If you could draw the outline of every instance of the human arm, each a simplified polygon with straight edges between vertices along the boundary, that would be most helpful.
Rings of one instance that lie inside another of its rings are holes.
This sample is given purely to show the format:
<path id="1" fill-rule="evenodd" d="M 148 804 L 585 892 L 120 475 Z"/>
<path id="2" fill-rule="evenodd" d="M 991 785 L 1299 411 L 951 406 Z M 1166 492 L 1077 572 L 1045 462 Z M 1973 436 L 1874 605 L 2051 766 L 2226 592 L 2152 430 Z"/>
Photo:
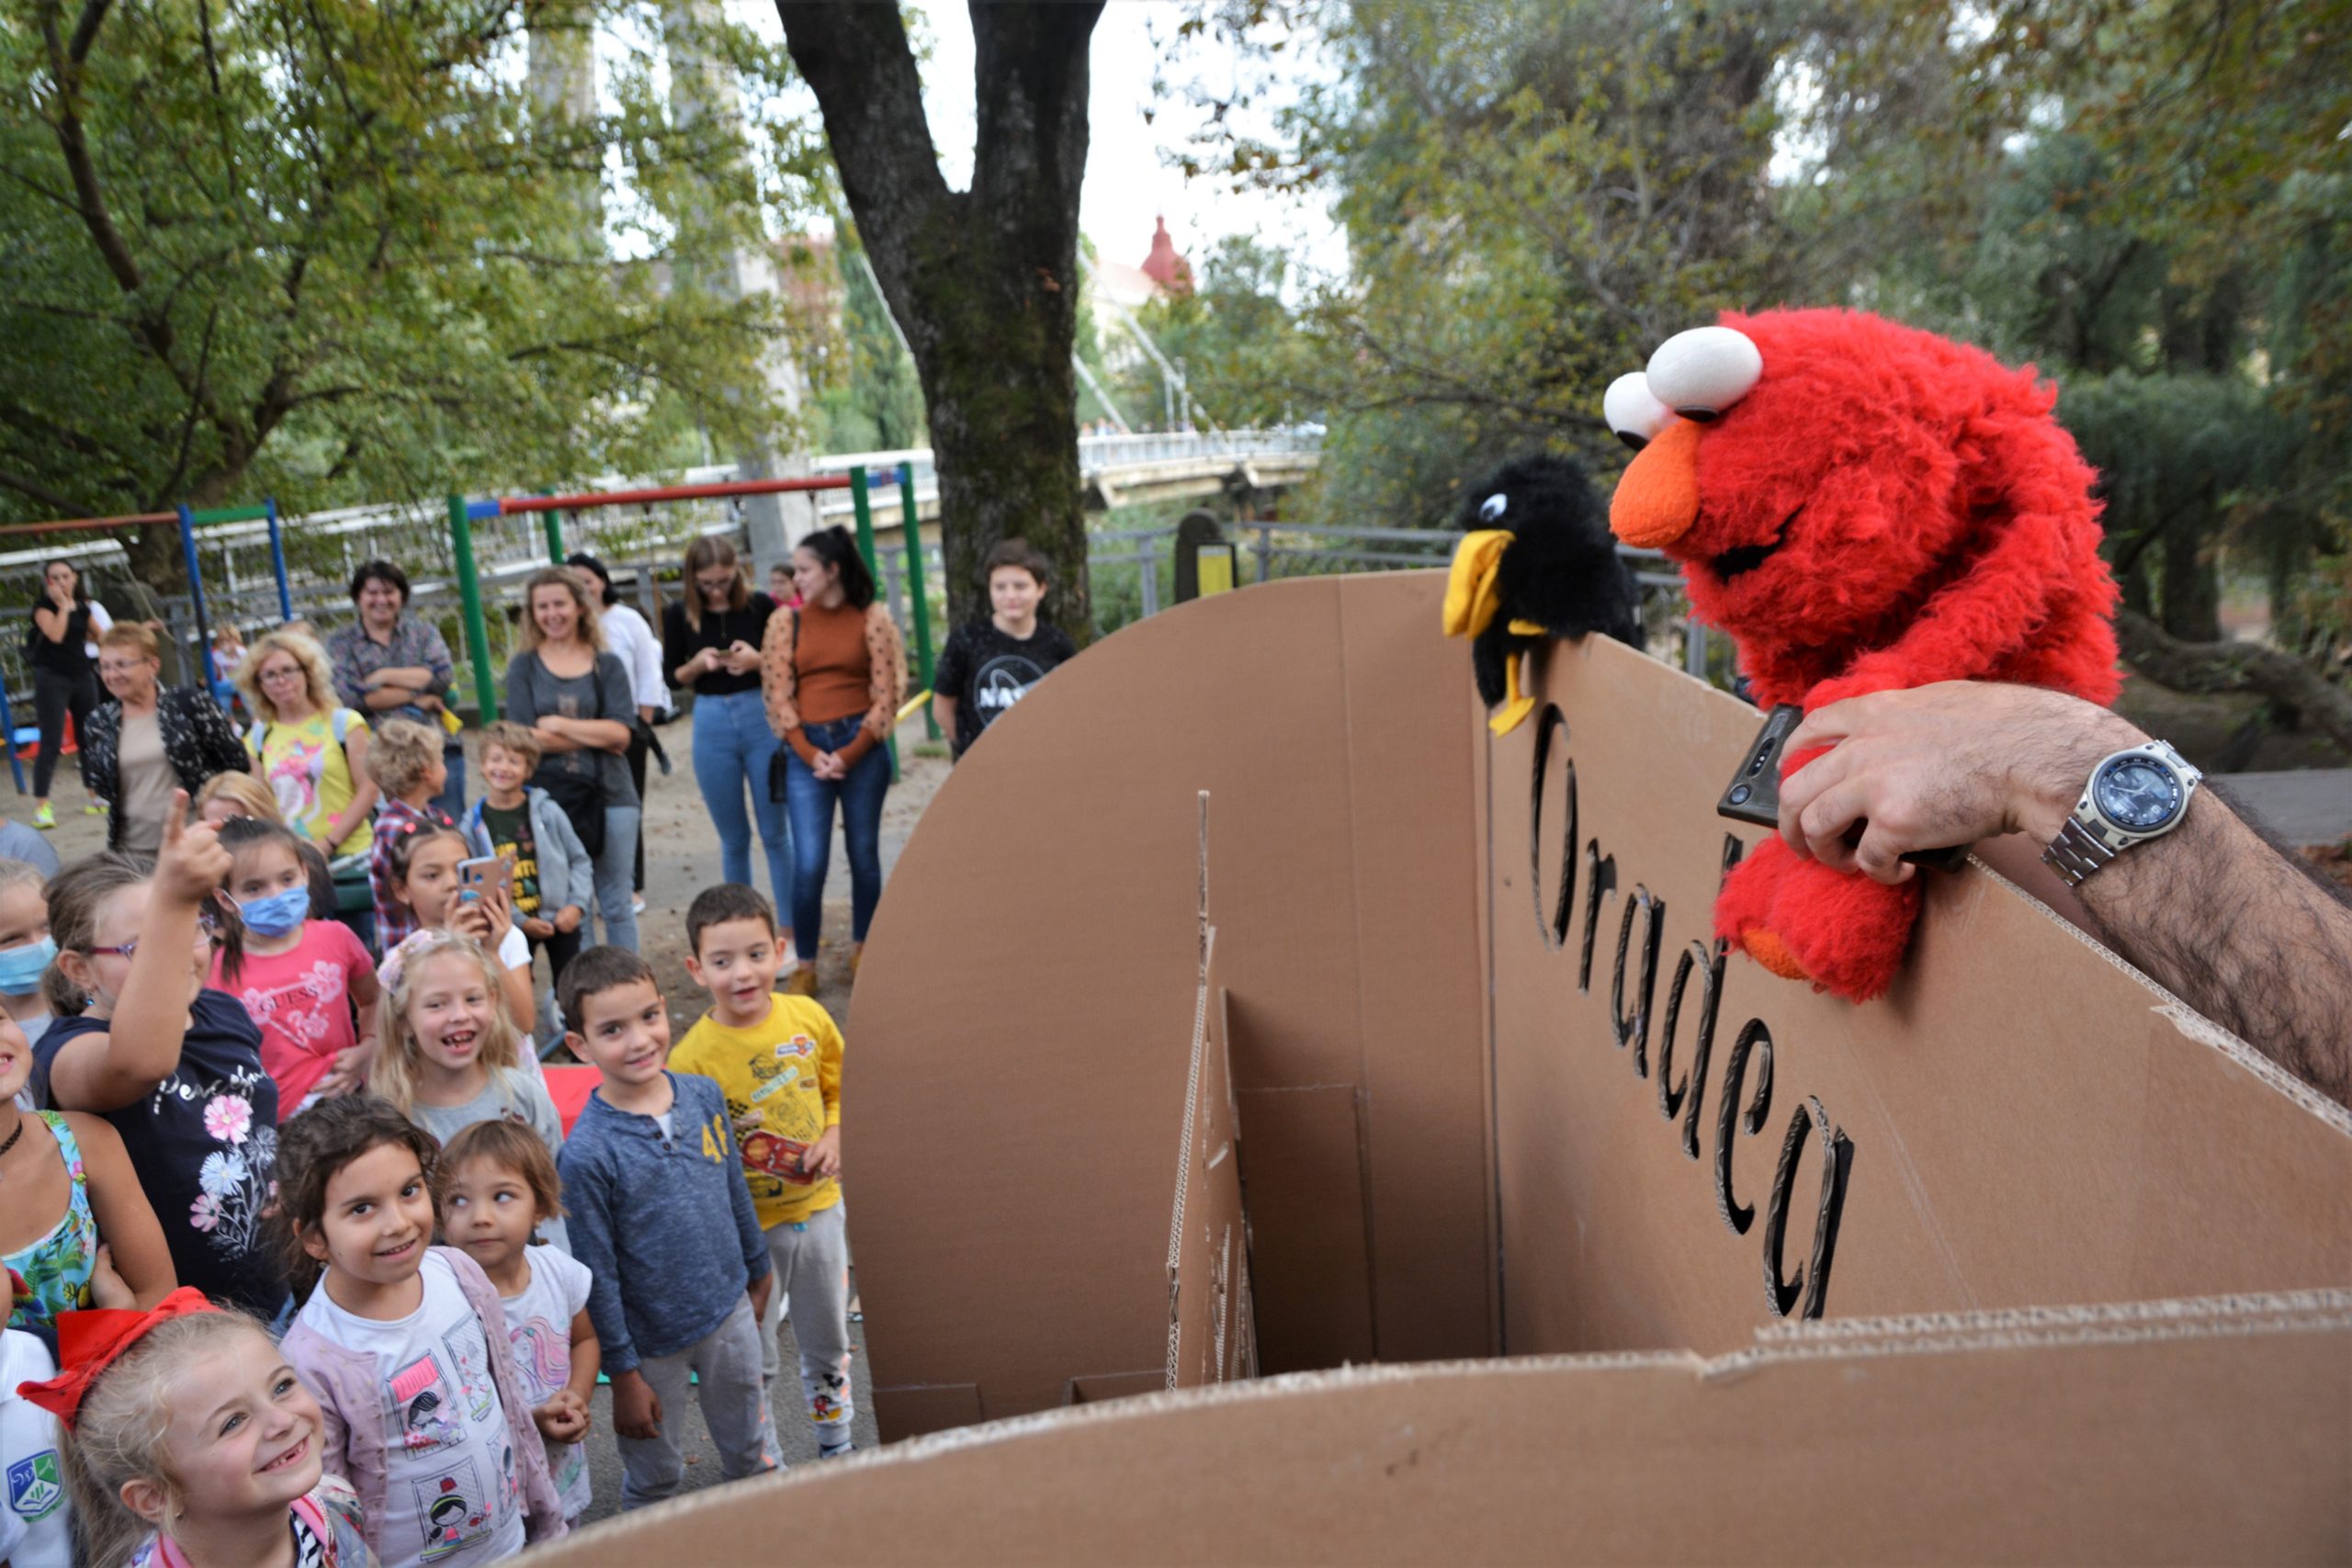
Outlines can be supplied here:
<path id="1" fill-rule="evenodd" d="M 869 667 L 868 682 L 869 707 L 857 734 L 837 752 L 840 767 L 834 777 L 844 776 L 871 749 L 888 739 L 895 728 L 898 708 L 905 694 L 907 675 L 902 643 L 895 623 L 885 605 L 878 601 L 866 608 L 865 623 L 865 646 Z"/>
<path id="2" fill-rule="evenodd" d="M 628 721 L 611 717 L 568 717 L 553 715 L 539 715 L 531 722 L 548 750 L 599 750 L 618 753 L 627 750 L 632 731 Z M 628 674 L 620 660 L 610 653 L 599 653 L 591 670 L 597 685 L 600 711 L 605 715 L 634 712 Z"/>
<path id="3" fill-rule="evenodd" d="M 345 928 L 336 927 L 348 941 L 349 951 L 344 957 L 348 995 L 356 1015 L 356 1043 L 340 1053 L 315 1088 L 322 1097 L 354 1091 L 363 1085 L 379 1049 L 379 1009 L 383 989 L 364 949 Z"/>
<path id="4" fill-rule="evenodd" d="M 931 717 L 941 732 L 950 739 L 951 748 L 955 742 L 959 699 L 934 688 L 931 705 Z"/>
<path id="5" fill-rule="evenodd" d="M 667 685 L 674 689 L 688 687 L 711 667 L 703 657 L 707 650 L 698 648 L 694 628 L 688 624 L 682 604 L 674 604 L 665 610 L 662 620 L 661 663 Z"/>
<path id="6" fill-rule="evenodd" d="M 232 863 L 210 826 L 187 823 L 187 793 L 176 790 L 164 819 L 160 853 L 127 977 L 105 1032 L 76 1034 L 59 1049 L 51 1066 L 51 1100 L 57 1108 L 101 1112 L 121 1109 L 140 1100 L 176 1069 L 189 1018 L 189 972 L 200 908 L 215 896 Z"/>
<path id="7" fill-rule="evenodd" d="M 622 1435 L 636 1438 L 658 1437 L 662 1416 L 660 1401 L 639 1370 L 639 1360 L 627 1329 L 614 1237 L 617 1206 L 608 1173 L 575 1142 L 559 1163 L 568 1213 L 567 1225 L 574 1258 L 590 1270 L 591 1283 L 587 1311 L 602 1351 L 605 1371 L 611 1382 L 615 1429 Z"/>
<path id="8" fill-rule="evenodd" d="M 802 1156 L 803 1172 L 820 1179 L 838 1176 L 841 1167 L 841 1096 L 844 1040 L 828 1014 L 821 1029 L 817 1032 L 819 1088 L 824 1109 L 824 1131 Z"/>
<path id="9" fill-rule="evenodd" d="M 543 1438 L 554 1442 L 576 1442 L 584 1438 L 591 1427 L 591 1402 L 599 1370 L 598 1344 L 592 1323 L 584 1308 L 573 1314 L 570 1345 L 570 1374 L 565 1384 L 532 1413 L 534 1421 Z"/>
<path id="10" fill-rule="evenodd" d="M 54 590 L 45 589 L 43 597 L 33 606 L 33 617 L 38 633 L 50 643 L 61 643 L 66 640 L 72 618 L 70 607 L 57 602 Z"/>
<path id="11" fill-rule="evenodd" d="M 164 1232 L 140 1184 L 118 1131 L 97 1116 L 71 1111 L 66 1114 L 81 1150 L 90 1207 L 100 1236 L 110 1253 L 113 1269 L 133 1295 L 138 1310 L 151 1308 L 175 1287 L 176 1278 Z"/>
<path id="12" fill-rule="evenodd" d="M 1991 683 L 1947 682 L 1845 701 L 1816 711 L 1789 739 L 1790 754 L 1827 744 L 1834 749 L 1789 775 L 1781 785 L 1781 835 L 1798 854 L 1894 883 L 1915 874 L 1900 854 L 2018 832 L 2038 847 L 2057 837 L 2099 759 L 2149 739 L 2122 717 L 2061 693 Z M 2199 790 L 2177 829 L 2127 850 L 2073 890 L 2105 942 L 2181 998 L 2323 1093 L 2352 1105 L 2352 906 L 2268 843 L 2210 787 Z"/>
<path id="13" fill-rule="evenodd" d="M 777 608 L 770 616 L 763 638 L 761 676 L 763 694 L 771 729 L 807 761 L 812 761 L 816 752 L 803 734 L 797 702 L 797 673 L 795 660 L 797 646 L 797 612 L 787 606 Z"/>
<path id="14" fill-rule="evenodd" d="M 332 849 L 352 836 L 360 825 L 370 820 L 381 791 L 366 768 L 366 761 L 370 743 L 369 732 L 365 723 L 355 716 L 343 738 L 346 769 L 352 783 L 352 798 L 345 809 L 329 819 L 324 842 Z"/>

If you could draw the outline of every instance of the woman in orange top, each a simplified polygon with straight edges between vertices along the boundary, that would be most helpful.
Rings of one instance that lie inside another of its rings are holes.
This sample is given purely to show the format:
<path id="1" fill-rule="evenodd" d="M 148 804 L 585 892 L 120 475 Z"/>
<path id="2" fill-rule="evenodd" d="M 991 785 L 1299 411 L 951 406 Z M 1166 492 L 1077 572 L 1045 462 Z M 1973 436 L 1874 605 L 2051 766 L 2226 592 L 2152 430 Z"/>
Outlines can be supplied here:
<path id="1" fill-rule="evenodd" d="M 762 679 L 770 723 L 785 744 L 786 801 L 795 863 L 791 919 L 797 964 L 786 987 L 794 995 L 813 996 L 818 987 L 815 965 L 835 807 L 838 803 L 853 883 L 853 977 L 882 886 L 878 829 L 892 768 L 886 750 L 906 687 L 906 669 L 900 636 L 848 530 L 837 525 L 808 536 L 794 551 L 794 578 L 803 604 L 774 613 L 763 637 Z"/>

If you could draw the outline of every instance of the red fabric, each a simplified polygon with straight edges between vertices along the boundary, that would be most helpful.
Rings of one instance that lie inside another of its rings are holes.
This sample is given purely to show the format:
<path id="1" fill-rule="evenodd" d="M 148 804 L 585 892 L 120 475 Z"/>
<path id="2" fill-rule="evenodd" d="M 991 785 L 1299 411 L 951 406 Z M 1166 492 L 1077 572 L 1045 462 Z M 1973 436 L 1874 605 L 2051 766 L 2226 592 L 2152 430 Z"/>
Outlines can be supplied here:
<path id="1" fill-rule="evenodd" d="M 151 1329 L 173 1318 L 216 1310 L 199 1290 L 180 1286 L 147 1312 L 110 1309 L 67 1312 L 57 1316 L 59 1376 L 42 1382 L 19 1383 L 18 1395 L 53 1413 L 69 1429 L 74 1426 L 81 1402 L 100 1374 Z"/>
<path id="2" fill-rule="evenodd" d="M 560 1066 L 549 1064 L 542 1066 L 547 1090 L 559 1114 L 563 1132 L 568 1137 L 600 1080 L 596 1068 L 585 1066 Z"/>
<path id="3" fill-rule="evenodd" d="M 2111 618 L 2118 589 L 2097 551 L 2101 536 L 2093 472 L 2052 414 L 2057 393 L 2030 368 L 2007 369 L 1984 351 L 1859 311 L 1806 309 L 1722 317 L 1758 344 L 1764 368 L 1757 387 L 1695 438 L 1698 510 L 1692 525 L 1661 547 L 1680 563 L 1695 615 L 1732 635 L 1759 705 L 1796 704 L 1810 711 L 1853 695 L 1963 678 L 2047 686 L 2107 705 L 2120 689 Z M 1717 904 L 1717 933 L 1743 947 L 1751 932 L 1769 932 L 1817 987 L 1860 1001 L 1881 994 L 1897 973 L 1917 908 L 1918 892 L 1827 871 L 1769 839 L 1732 874 Z M 1630 526 L 1646 524 L 1647 481 L 1626 499 Z M 1658 442 L 1628 468 L 1631 479 Z"/>

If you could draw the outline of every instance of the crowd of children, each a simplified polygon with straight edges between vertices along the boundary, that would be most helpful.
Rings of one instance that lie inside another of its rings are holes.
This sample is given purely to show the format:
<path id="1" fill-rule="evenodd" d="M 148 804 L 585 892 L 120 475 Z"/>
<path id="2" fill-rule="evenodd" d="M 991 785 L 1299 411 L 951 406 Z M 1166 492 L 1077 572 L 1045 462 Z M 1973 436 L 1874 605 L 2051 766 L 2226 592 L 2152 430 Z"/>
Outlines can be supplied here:
<path id="1" fill-rule="evenodd" d="M 695 1399 L 729 1480 L 781 1464 L 769 1399 L 778 1317 L 788 1295 L 806 1407 L 824 1457 L 851 1449 L 848 1258 L 838 1179 L 842 1035 L 817 1002 L 776 991 L 786 956 L 773 905 L 746 886 L 707 888 L 688 909 L 689 976 L 709 994 L 708 1012 L 676 1043 L 656 972 L 633 951 L 607 945 L 563 954 L 554 1017 L 598 1083 L 567 1137 L 534 1048 L 533 948 L 578 932 L 588 883 L 560 816 L 532 797 L 527 733 L 487 736 L 488 805 L 457 829 L 431 808 L 441 757 L 388 721 L 367 757 L 384 791 L 368 861 L 380 962 L 320 893 L 302 836 L 271 815 L 173 806 L 153 863 L 102 853 L 51 878 L 0 862 L 0 1179 L 12 1197 L 0 1228 L 14 1300 L 0 1361 L 0 1561 L 9 1564 L 483 1564 L 563 1533 L 593 1503 L 586 1451 L 599 1380 L 609 1381 L 625 1509 L 673 1495 L 684 1475 L 680 1423 Z"/>

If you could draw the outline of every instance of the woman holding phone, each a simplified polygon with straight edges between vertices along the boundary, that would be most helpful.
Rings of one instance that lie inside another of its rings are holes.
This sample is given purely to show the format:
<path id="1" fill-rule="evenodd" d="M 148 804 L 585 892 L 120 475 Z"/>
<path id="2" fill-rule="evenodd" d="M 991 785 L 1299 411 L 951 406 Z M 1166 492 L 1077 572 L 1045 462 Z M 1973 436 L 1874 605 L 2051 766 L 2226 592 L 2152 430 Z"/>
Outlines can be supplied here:
<path id="1" fill-rule="evenodd" d="M 672 686 L 694 691 L 692 744 L 697 784 L 721 840 L 723 881 L 755 886 L 751 850 L 753 820 L 757 821 L 777 911 L 789 910 L 793 894 L 793 856 L 783 796 L 774 788 L 780 742 L 768 722 L 762 694 L 761 649 L 776 604 L 767 594 L 752 591 L 736 547 L 722 536 L 704 536 L 692 543 L 684 556 L 684 597 L 663 614 L 663 670 Z"/>

